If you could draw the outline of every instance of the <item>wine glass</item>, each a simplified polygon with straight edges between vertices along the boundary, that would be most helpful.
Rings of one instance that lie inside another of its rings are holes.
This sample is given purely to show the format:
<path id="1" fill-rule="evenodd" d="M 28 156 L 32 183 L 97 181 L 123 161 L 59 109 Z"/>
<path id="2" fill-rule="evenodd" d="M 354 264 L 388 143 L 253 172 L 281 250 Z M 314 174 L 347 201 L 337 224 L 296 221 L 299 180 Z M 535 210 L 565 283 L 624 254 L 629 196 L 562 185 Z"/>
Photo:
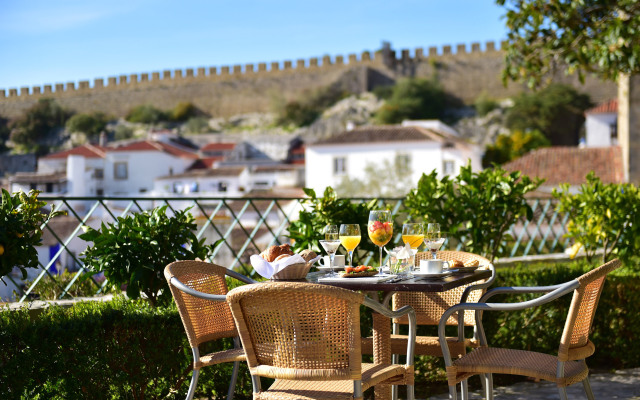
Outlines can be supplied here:
<path id="1" fill-rule="evenodd" d="M 337 225 L 327 225 L 324 229 L 325 240 L 319 240 L 320 244 L 329 256 L 330 260 L 329 266 L 330 268 L 330 276 L 335 276 L 336 274 L 333 269 L 334 259 L 335 254 L 337 250 L 340 245 L 339 235 L 339 231 Z"/>
<path id="2" fill-rule="evenodd" d="M 361 238 L 360 228 L 359 224 L 341 224 L 339 231 L 339 239 L 344 248 L 348 251 L 349 255 L 349 267 L 353 266 L 352 265 L 353 252 L 360 242 Z"/>
<path id="3" fill-rule="evenodd" d="M 437 258 L 436 254 L 445 241 L 446 237 L 441 233 L 440 229 L 440 225 L 437 223 L 429 223 L 427 226 L 427 231 L 425 234 L 425 243 L 427 247 L 432 253 L 432 258 L 435 259 Z"/>
<path id="4" fill-rule="evenodd" d="M 371 241 L 379 247 L 380 255 L 380 261 L 379 266 L 382 267 L 382 251 L 384 246 L 391 240 L 393 232 L 393 224 L 390 211 L 386 210 L 380 210 L 378 211 L 370 211 L 368 222 L 368 234 Z"/>
<path id="5" fill-rule="evenodd" d="M 419 223 L 404 223 L 402 230 L 402 239 L 406 246 L 407 242 L 410 245 L 411 249 L 415 251 L 413 255 L 413 265 L 415 269 L 415 254 L 422 243 L 425 237 L 424 233 L 423 224 Z"/>

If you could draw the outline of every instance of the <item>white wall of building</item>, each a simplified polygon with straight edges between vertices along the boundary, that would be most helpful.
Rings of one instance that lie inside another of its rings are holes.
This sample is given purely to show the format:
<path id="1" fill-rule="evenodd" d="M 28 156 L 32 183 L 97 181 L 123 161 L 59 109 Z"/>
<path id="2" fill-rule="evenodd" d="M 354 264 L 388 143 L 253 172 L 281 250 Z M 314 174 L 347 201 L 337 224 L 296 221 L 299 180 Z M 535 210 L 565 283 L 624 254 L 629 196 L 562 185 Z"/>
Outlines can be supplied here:
<path id="1" fill-rule="evenodd" d="M 165 176 L 154 179 L 153 195 L 190 195 L 194 196 L 203 195 L 218 197 L 236 197 L 243 196 L 249 191 L 250 177 L 248 170 L 244 169 L 240 175 L 232 176 L 202 176 L 195 174 L 187 176 L 175 176 L 177 177 Z"/>
<path id="2" fill-rule="evenodd" d="M 585 122 L 586 140 L 586 147 L 605 147 L 619 144 L 616 141 L 612 142 L 611 137 L 611 129 L 617 125 L 617 113 L 599 113 L 597 114 L 587 114 Z"/>
<path id="3" fill-rule="evenodd" d="M 445 164 L 451 167 L 450 175 L 457 175 L 461 167 L 467 164 L 470 158 L 475 171 L 481 168 L 480 156 L 471 145 L 468 150 L 456 148 L 442 149 L 442 143 L 425 141 L 417 142 L 388 142 L 384 143 L 325 145 L 308 146 L 305 153 L 306 187 L 312 188 L 318 193 L 322 193 L 327 186 L 336 187 L 346 175 L 353 179 L 365 180 L 365 169 L 368 163 L 383 166 L 385 160 L 392 164 L 397 154 L 409 156 L 409 165 L 412 172 L 411 180 L 415 186 L 423 173 L 429 173 L 435 169 L 440 177 L 445 176 L 444 169 Z M 334 164 L 336 158 L 342 158 L 346 160 L 344 173 L 336 172 Z"/>

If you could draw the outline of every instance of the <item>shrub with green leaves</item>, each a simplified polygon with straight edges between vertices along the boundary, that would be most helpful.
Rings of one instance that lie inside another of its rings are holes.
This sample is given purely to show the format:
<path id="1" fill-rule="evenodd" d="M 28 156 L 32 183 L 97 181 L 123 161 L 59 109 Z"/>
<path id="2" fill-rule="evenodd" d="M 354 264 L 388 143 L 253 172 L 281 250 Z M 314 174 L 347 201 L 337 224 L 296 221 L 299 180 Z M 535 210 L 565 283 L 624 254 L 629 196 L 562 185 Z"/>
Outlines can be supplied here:
<path id="1" fill-rule="evenodd" d="M 332 187 L 326 187 L 323 197 L 317 197 L 315 191 L 309 188 L 303 190 L 308 197 L 301 202 L 305 209 L 300 212 L 298 220 L 292 221 L 289 227 L 289 237 L 294 240 L 293 248 L 296 252 L 310 248 L 320 252 L 319 240 L 324 240 L 323 231 L 326 225 L 331 224 L 335 225 L 346 224 L 359 224 L 361 232 L 363 238 L 353 254 L 355 264 L 359 263 L 362 256 L 358 253 L 378 252 L 378 247 L 367 239 L 367 224 L 370 210 L 377 209 L 378 200 L 374 199 L 367 202 L 353 202 L 349 199 L 339 199 Z"/>
<path id="2" fill-rule="evenodd" d="M 605 184 L 593 173 L 589 173 L 586 178 L 586 183 L 581 185 L 578 193 L 572 193 L 568 184 L 561 185 L 559 189 L 554 190 L 553 195 L 559 200 L 558 211 L 569 213 L 568 236 L 576 242 L 577 246 L 583 245 L 588 259 L 592 259 L 595 255 L 596 250 L 603 249 L 602 262 L 607 261 L 615 257 L 621 259 L 626 265 L 640 270 L 631 260 L 640 254 L 640 192 L 637 187 L 632 184 Z"/>
<path id="3" fill-rule="evenodd" d="M 84 227 L 85 233 L 78 237 L 92 243 L 82 254 L 85 265 L 95 272 L 104 272 L 105 276 L 112 285 L 127 285 L 126 292 L 129 297 L 138 298 L 143 292 L 152 305 L 165 304 L 171 299 L 171 294 L 163 275 L 164 267 L 175 260 L 192 260 L 196 258 L 205 259 L 210 255 L 217 244 L 205 245 L 205 239 L 198 240 L 195 233 L 196 227 L 193 216 L 186 210 L 178 210 L 171 216 L 166 215 L 167 205 L 149 211 L 118 217 L 116 223 L 102 224 L 99 231 L 89 227 Z"/>
<path id="4" fill-rule="evenodd" d="M 146 104 L 135 107 L 131 110 L 129 112 L 125 118 L 129 122 L 149 124 L 156 124 L 160 122 L 169 120 L 170 118 L 165 112 L 149 104 Z"/>
<path id="5" fill-rule="evenodd" d="M 443 119 L 447 96 L 438 81 L 418 78 L 401 79 L 393 88 L 391 96 L 377 113 L 376 118 L 380 124 L 392 124 L 399 123 L 406 119 Z"/>
<path id="6" fill-rule="evenodd" d="M 27 194 L 21 191 L 11 194 L 6 190 L 2 188 L 2 201 L 0 205 L 0 281 L 16 267 L 22 272 L 22 280 L 27 278 L 26 268 L 38 268 L 38 254 L 36 249 L 42 242 L 42 233 L 41 226 L 57 215 L 65 214 L 61 211 L 52 211 L 47 214 L 41 210 L 47 203 L 38 199 L 39 191 L 32 190 Z"/>
<path id="7" fill-rule="evenodd" d="M 454 178 L 447 176 L 439 179 L 435 170 L 428 175 L 423 173 L 416 188 L 409 193 L 405 201 L 405 205 L 412 216 L 426 221 L 439 223 L 443 232 L 446 232 L 449 238 L 462 244 L 463 250 L 482 255 L 492 260 L 505 253 L 506 244 L 503 239 L 509 229 L 518 219 L 525 217 L 530 221 L 534 213 L 525 198 L 526 194 L 538 188 L 543 181 L 537 179 L 533 180 L 519 172 L 508 173 L 499 167 L 473 172 L 470 164 L 461 168 L 459 175 Z"/>

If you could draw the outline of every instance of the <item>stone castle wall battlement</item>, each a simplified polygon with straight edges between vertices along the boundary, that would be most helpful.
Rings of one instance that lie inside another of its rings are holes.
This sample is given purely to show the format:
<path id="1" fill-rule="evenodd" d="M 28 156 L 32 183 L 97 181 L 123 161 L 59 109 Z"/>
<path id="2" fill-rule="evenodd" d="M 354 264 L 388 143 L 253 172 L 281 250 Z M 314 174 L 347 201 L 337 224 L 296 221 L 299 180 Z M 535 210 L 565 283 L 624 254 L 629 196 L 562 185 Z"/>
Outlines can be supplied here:
<path id="1" fill-rule="evenodd" d="M 249 76 L 253 78 L 276 72 L 300 72 L 306 69 L 315 68 L 325 69 L 347 64 L 352 66 L 356 64 L 384 61 L 382 52 L 377 52 L 372 56 L 371 52 L 365 51 L 360 54 L 349 54 L 346 59 L 341 55 L 333 57 L 326 55 L 321 58 L 299 59 L 294 62 L 290 60 L 278 62 L 238 65 L 216 67 L 216 66 L 157 71 L 156 72 L 124 75 L 108 77 L 106 83 L 104 78 L 95 78 L 92 86 L 89 80 L 73 82 L 40 85 L 31 87 L 25 86 L 19 88 L 0 89 L 0 99 L 45 95 L 50 95 L 87 90 L 100 90 L 113 88 L 134 87 L 139 84 L 157 84 L 170 85 L 183 83 L 186 79 L 193 80 L 237 79 Z M 481 54 L 496 51 L 495 42 L 486 42 L 485 50 L 481 50 L 480 43 L 472 43 L 469 50 L 465 44 L 457 44 L 455 54 L 451 45 L 444 45 L 440 50 L 436 47 L 429 47 L 426 56 L 423 48 L 416 48 L 412 57 L 409 49 L 402 50 L 397 62 L 415 61 L 425 57 L 452 56 L 467 54 L 468 52 Z"/>
<path id="2" fill-rule="evenodd" d="M 190 68 L 108 77 L 95 79 L 92 84 L 88 81 L 48 84 L 40 86 L 0 89 L 0 117 L 15 118 L 42 98 L 53 98 L 63 106 L 78 112 L 100 111 L 118 117 L 124 116 L 135 106 L 147 103 L 164 110 L 172 109 L 178 102 L 190 102 L 211 116 L 224 117 L 242 113 L 272 111 L 275 97 L 285 101 L 298 99 L 306 93 L 331 85 L 338 85 L 352 93 L 361 93 L 379 85 L 390 84 L 401 77 L 437 77 L 445 90 L 469 105 L 483 91 L 495 98 L 510 97 L 526 89 L 523 85 L 515 84 L 505 87 L 501 79 L 504 43 L 497 47 L 495 42 L 486 42 L 483 50 L 480 43 L 460 44 L 454 47 L 447 45 L 441 47 L 417 48 L 412 51 L 405 49 L 397 53 L 387 45 L 380 51 L 342 56 L 289 60 L 277 62 L 215 67 Z M 615 97 L 616 89 L 615 84 L 590 78 L 581 86 L 574 77 L 557 77 L 557 80 L 577 86 L 597 101 Z"/>

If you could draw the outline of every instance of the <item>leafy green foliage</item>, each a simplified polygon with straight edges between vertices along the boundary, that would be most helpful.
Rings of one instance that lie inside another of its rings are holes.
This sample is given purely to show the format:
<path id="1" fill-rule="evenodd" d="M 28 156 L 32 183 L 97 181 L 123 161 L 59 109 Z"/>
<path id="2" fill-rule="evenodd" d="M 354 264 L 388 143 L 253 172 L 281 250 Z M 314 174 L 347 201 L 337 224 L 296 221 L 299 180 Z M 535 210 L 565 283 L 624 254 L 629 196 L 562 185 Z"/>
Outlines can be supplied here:
<path id="1" fill-rule="evenodd" d="M 368 202 L 353 202 L 349 199 L 339 199 L 332 187 L 327 187 L 322 198 L 317 197 L 314 190 L 307 188 L 303 189 L 309 197 L 301 202 L 305 209 L 300 212 L 298 221 L 292 221 L 289 227 L 289 237 L 294 240 L 293 250 L 297 252 L 310 248 L 318 252 L 322 251 L 318 241 L 324 239 L 323 230 L 327 224 L 339 225 L 349 223 L 359 223 L 362 237 L 361 241 L 353 255 L 355 265 L 359 262 L 364 254 L 374 251 L 378 251 L 378 247 L 367 239 L 367 223 L 369 215 L 369 211 L 377 209 L 377 200 L 372 200 Z"/>
<path id="2" fill-rule="evenodd" d="M 488 145 L 483 156 L 482 163 L 484 168 L 487 168 L 494 164 L 500 165 L 520 157 L 532 150 L 543 147 L 551 146 L 549 141 L 539 130 L 533 130 L 525 133 L 518 131 L 513 132 L 509 135 L 502 134 L 498 135 L 494 144 Z"/>
<path id="3" fill-rule="evenodd" d="M 114 136 L 116 140 L 121 140 L 128 139 L 132 138 L 134 134 L 134 130 L 130 127 L 126 126 L 127 125 L 118 124 L 116 127 Z"/>
<path id="4" fill-rule="evenodd" d="M 105 130 L 108 118 L 103 112 L 95 112 L 90 114 L 77 114 L 71 117 L 66 123 L 66 128 L 71 132 L 81 132 L 87 135 L 90 139 L 95 140 L 100 133 Z"/>
<path id="5" fill-rule="evenodd" d="M 437 81 L 433 80 L 418 78 L 408 78 L 399 80 L 397 84 L 393 87 L 393 92 L 389 99 L 376 114 L 376 118 L 379 123 L 386 124 L 392 124 L 399 123 L 407 119 L 443 119 L 447 96 Z"/>
<path id="6" fill-rule="evenodd" d="M 65 213 L 60 211 L 52 211 L 47 214 L 42 212 L 42 208 L 47 204 L 37 199 L 39 191 L 32 190 L 27 194 L 21 191 L 11 194 L 2 188 L 2 201 L 0 205 L 0 279 L 10 273 L 14 267 L 19 267 L 25 280 L 27 276 L 26 268 L 38 268 L 38 256 L 36 248 L 42 241 L 42 235 L 41 226 L 52 218 Z"/>
<path id="7" fill-rule="evenodd" d="M 170 119 L 164 111 L 160 110 L 150 104 L 146 104 L 135 107 L 129 112 L 125 118 L 129 122 L 149 124 L 156 124 Z"/>
<path id="8" fill-rule="evenodd" d="M 190 118 L 198 116 L 199 111 L 192 103 L 188 102 L 179 102 L 170 113 L 170 120 L 180 122 L 186 121 Z"/>
<path id="9" fill-rule="evenodd" d="M 567 85 L 559 84 L 553 84 L 535 93 L 522 93 L 514 99 L 514 106 L 507 112 L 506 123 L 507 127 L 512 130 L 519 130 L 525 132 L 532 130 L 539 130 L 556 146 L 574 146 L 578 144 L 580 130 L 584 121 L 584 111 L 592 105 L 588 95 L 578 93 L 575 89 Z"/>
<path id="10" fill-rule="evenodd" d="M 8 119 L 4 118 L 0 116 L 0 152 L 3 152 L 7 150 L 6 142 L 9 140 L 10 134 L 9 123 Z"/>
<path id="11" fill-rule="evenodd" d="M 505 253 L 506 243 L 503 239 L 511 225 L 517 220 L 524 217 L 531 220 L 533 211 L 526 201 L 525 194 L 538 188 L 543 181 L 537 179 L 533 180 L 519 172 L 509 173 L 498 167 L 473 173 L 470 164 L 461 168 L 459 175 L 452 179 L 448 175 L 439 180 L 435 170 L 428 175 L 424 173 L 417 185 L 407 196 L 405 205 L 412 216 L 440 224 L 442 231 L 446 232 L 449 238 L 462 244 L 463 250 L 483 255 L 492 260 Z"/>
<path id="12" fill-rule="evenodd" d="M 511 0 L 496 0 L 497 4 L 506 7 L 506 23 L 509 30 L 505 69 L 502 78 L 507 79 L 526 81 L 531 88 L 548 82 L 556 67 L 566 67 L 567 74 L 577 72 L 582 81 L 586 72 L 595 72 L 607 79 L 615 80 L 619 72 L 631 74 L 640 72 L 640 47 L 636 45 L 640 40 L 640 4 L 635 0 L 601 1 L 590 0 L 583 1 Z"/>
<path id="13" fill-rule="evenodd" d="M 58 131 L 64 127 L 65 123 L 70 116 L 70 112 L 64 109 L 52 99 L 40 99 L 37 103 L 30 108 L 20 117 L 13 121 L 10 125 L 11 132 L 10 137 L 18 152 L 27 153 L 36 153 L 40 155 L 45 154 L 49 151 L 49 146 L 46 144 L 47 140 L 56 135 Z"/>
<path id="14" fill-rule="evenodd" d="M 189 118 L 185 125 L 185 131 L 189 133 L 195 134 L 204 133 L 210 131 L 209 123 L 207 119 L 202 117 L 193 117 Z"/>
<path id="15" fill-rule="evenodd" d="M 0 344 L 4 350 L 2 359 L 3 372 L 0 376 L 3 398 L 8 400 L 27 399 L 185 399 L 191 375 L 191 352 L 176 306 L 152 308 L 147 302 L 129 300 L 117 296 L 112 302 L 79 302 L 70 308 L 50 307 L 35 318 L 30 317 L 28 310 L 0 312 Z M 201 369 L 195 398 L 221 398 L 226 395 L 232 364 L 224 364 Z M 242 362 L 235 396 L 239 399 L 251 399 L 251 382 L 245 363 Z M 232 340 L 225 340 L 201 346 L 202 353 L 233 348 Z"/>
<path id="16" fill-rule="evenodd" d="M 396 154 L 392 162 L 386 159 L 381 162 L 367 162 L 365 169 L 365 179 L 351 178 L 346 175 L 335 189 L 335 191 L 344 197 L 401 197 L 407 194 L 413 184 L 412 179 L 412 171 L 407 158 Z"/>
<path id="17" fill-rule="evenodd" d="M 163 275 L 164 267 L 175 260 L 192 260 L 196 258 L 205 259 L 211 254 L 216 244 L 204 245 L 205 239 L 198 240 L 195 234 L 196 225 L 193 216 L 186 210 L 179 210 L 172 216 L 166 215 L 167 205 L 145 212 L 138 213 L 118 218 L 116 223 L 102 224 L 99 231 L 85 226 L 85 233 L 78 237 L 94 243 L 82 253 L 84 264 L 95 272 L 103 272 L 110 283 L 118 286 L 127 284 L 127 295 L 132 298 L 138 298 L 143 292 L 152 305 L 165 304 L 172 298 L 166 281 Z"/>
<path id="18" fill-rule="evenodd" d="M 606 261 L 614 257 L 620 258 L 628 267 L 638 269 L 637 263 L 632 261 L 640 252 L 640 192 L 637 187 L 631 184 L 605 184 L 591 172 L 586 178 L 587 182 L 581 186 L 579 192 L 574 194 L 566 184 L 553 191 L 554 196 L 559 199 L 558 210 L 562 212 L 568 212 L 570 216 L 567 236 L 583 246 L 589 259 L 593 258 L 597 249 L 603 249 L 602 262 Z"/>
<path id="19" fill-rule="evenodd" d="M 499 105 L 497 101 L 489 97 L 486 91 L 483 91 L 476 99 L 474 102 L 474 107 L 478 116 L 484 116 L 495 109 L 499 107 Z"/>
<path id="20" fill-rule="evenodd" d="M 277 123 L 281 125 L 307 126 L 314 122 L 322 113 L 326 109 L 338 101 L 346 97 L 349 93 L 335 85 L 331 85 L 312 92 L 307 93 L 299 99 L 290 101 L 278 107 L 277 114 L 278 114 Z"/>

